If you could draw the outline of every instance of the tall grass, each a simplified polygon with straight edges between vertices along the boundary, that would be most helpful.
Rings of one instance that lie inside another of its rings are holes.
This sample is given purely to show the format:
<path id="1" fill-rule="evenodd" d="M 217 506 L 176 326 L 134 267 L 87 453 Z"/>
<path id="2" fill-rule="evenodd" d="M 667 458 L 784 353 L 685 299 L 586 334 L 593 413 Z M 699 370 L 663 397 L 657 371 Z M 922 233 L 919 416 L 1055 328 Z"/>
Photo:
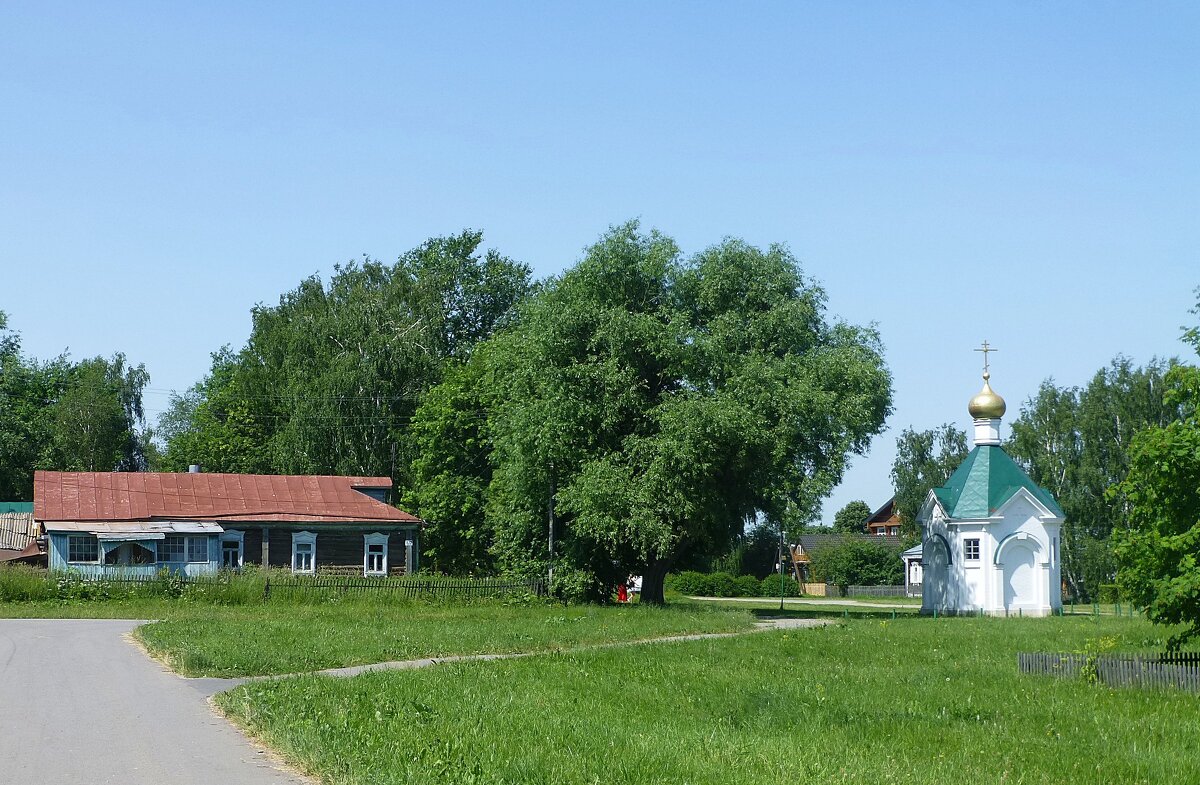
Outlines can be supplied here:
<path id="1" fill-rule="evenodd" d="M 1071 617 L 1046 619 L 904 618 L 894 621 L 858 621 L 820 629 L 765 633 L 738 638 L 577 653 L 336 679 L 309 677 L 251 684 L 218 696 L 218 704 L 302 769 L 343 785 L 529 783 L 636 785 L 659 782 L 722 785 L 775 785 L 779 783 L 943 783 L 1068 784 L 1200 782 L 1200 702 L 1186 693 L 1107 689 L 1075 680 L 1020 675 L 1015 667 L 1018 650 L 1082 649 L 1097 638 L 1112 639 L 1121 650 L 1161 647 L 1164 633 L 1143 620 Z"/>
<path id="2" fill-rule="evenodd" d="M 456 601 L 522 597 L 529 591 L 518 588 L 498 587 L 493 583 L 425 575 L 363 580 L 359 579 L 297 576 L 284 569 L 247 568 L 238 572 L 223 571 L 214 575 L 184 578 L 164 569 L 150 579 L 113 577 L 87 580 L 75 572 L 52 572 L 23 565 L 0 566 L 0 603 L 48 603 L 121 602 L 156 600 L 218 605 L 253 605 L 262 603 L 304 605 L 329 603 L 384 604 L 390 605 L 409 600 L 430 600 L 452 598 Z"/>

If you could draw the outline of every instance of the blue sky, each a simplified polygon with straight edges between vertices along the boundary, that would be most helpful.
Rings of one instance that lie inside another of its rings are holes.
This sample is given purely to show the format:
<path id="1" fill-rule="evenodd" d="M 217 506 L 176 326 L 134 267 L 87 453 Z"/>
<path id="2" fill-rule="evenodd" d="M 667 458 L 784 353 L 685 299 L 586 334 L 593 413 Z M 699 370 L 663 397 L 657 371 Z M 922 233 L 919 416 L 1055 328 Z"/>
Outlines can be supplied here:
<path id="1" fill-rule="evenodd" d="M 888 427 L 826 505 L 827 519 L 847 500 L 886 501 L 896 432 L 907 426 L 969 425 L 965 403 L 979 387 L 979 355 L 971 351 L 985 337 L 1002 351 L 992 356 L 995 387 L 1015 411 L 1045 377 L 1080 385 L 1119 352 L 1141 361 L 1185 352 L 1177 337 L 1200 281 L 1200 6 L 1193 3 L 653 3 L 377 3 L 10 3 L 0 6 L 0 300 L 32 356 L 125 353 L 152 373 L 146 405 L 156 413 L 207 370 L 209 351 L 246 340 L 251 307 L 363 253 L 389 260 L 430 236 L 479 227 L 490 245 L 548 275 L 568 267 L 609 225 L 636 217 L 695 251 L 731 234 L 757 244 L 785 242 L 827 291 L 831 315 L 880 327 L 895 380 L 895 410 Z"/>

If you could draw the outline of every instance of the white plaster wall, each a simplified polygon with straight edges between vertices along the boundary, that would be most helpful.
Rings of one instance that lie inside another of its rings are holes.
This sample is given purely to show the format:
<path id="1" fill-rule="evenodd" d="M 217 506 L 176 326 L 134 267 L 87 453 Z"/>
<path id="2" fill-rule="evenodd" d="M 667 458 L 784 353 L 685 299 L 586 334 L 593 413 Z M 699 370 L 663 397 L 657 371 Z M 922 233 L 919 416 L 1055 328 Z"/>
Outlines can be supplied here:
<path id="1" fill-rule="evenodd" d="M 923 527 L 924 556 L 927 566 L 930 562 L 931 539 L 936 535 L 944 536 L 950 547 L 950 564 L 945 573 L 945 586 L 937 586 L 938 576 L 927 568 L 923 588 L 923 611 L 955 612 L 1020 613 L 1028 615 L 1046 615 L 1061 608 L 1061 541 L 1054 543 L 1060 532 L 1060 524 L 1044 522 L 1041 518 L 1042 510 L 1021 493 L 1000 510 L 997 517 L 980 520 L 946 521 L 936 504 L 929 512 L 929 518 Z M 1014 561 L 1001 554 L 1002 563 L 997 564 L 997 554 L 1005 540 L 1014 535 L 1025 535 L 1019 545 L 1010 542 L 1006 548 L 1027 547 L 1033 552 L 1033 578 L 1031 591 L 1014 600 L 1010 607 L 1006 607 L 1006 584 L 1005 561 L 1011 572 Z M 964 540 L 976 537 L 980 542 L 980 559 L 967 563 L 964 553 Z"/>

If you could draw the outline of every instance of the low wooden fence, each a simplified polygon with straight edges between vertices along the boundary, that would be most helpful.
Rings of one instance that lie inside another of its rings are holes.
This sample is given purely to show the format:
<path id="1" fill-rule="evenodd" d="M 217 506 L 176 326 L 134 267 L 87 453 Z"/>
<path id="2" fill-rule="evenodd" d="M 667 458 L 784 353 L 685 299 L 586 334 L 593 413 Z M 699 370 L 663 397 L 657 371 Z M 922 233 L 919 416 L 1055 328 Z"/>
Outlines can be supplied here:
<path id="1" fill-rule="evenodd" d="M 1185 653 L 1154 655 L 1063 654 L 1057 653 L 1018 653 L 1018 668 L 1021 673 L 1045 674 L 1070 678 L 1079 678 L 1090 672 L 1100 684 L 1115 687 L 1135 687 L 1165 689 L 1179 689 L 1200 694 L 1200 653 Z"/>

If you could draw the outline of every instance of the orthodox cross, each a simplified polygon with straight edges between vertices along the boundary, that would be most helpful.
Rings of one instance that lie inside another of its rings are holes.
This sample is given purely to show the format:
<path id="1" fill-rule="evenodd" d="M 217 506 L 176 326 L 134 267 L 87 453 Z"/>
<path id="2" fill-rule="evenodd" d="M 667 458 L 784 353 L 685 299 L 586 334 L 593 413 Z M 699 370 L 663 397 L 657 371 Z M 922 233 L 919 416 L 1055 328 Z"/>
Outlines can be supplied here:
<path id="1" fill-rule="evenodd" d="M 983 342 L 982 347 L 974 349 L 974 351 L 983 353 L 984 359 L 984 373 L 989 374 L 988 356 L 987 358 L 988 353 L 998 351 L 997 349 L 990 347 L 986 338 Z"/>

